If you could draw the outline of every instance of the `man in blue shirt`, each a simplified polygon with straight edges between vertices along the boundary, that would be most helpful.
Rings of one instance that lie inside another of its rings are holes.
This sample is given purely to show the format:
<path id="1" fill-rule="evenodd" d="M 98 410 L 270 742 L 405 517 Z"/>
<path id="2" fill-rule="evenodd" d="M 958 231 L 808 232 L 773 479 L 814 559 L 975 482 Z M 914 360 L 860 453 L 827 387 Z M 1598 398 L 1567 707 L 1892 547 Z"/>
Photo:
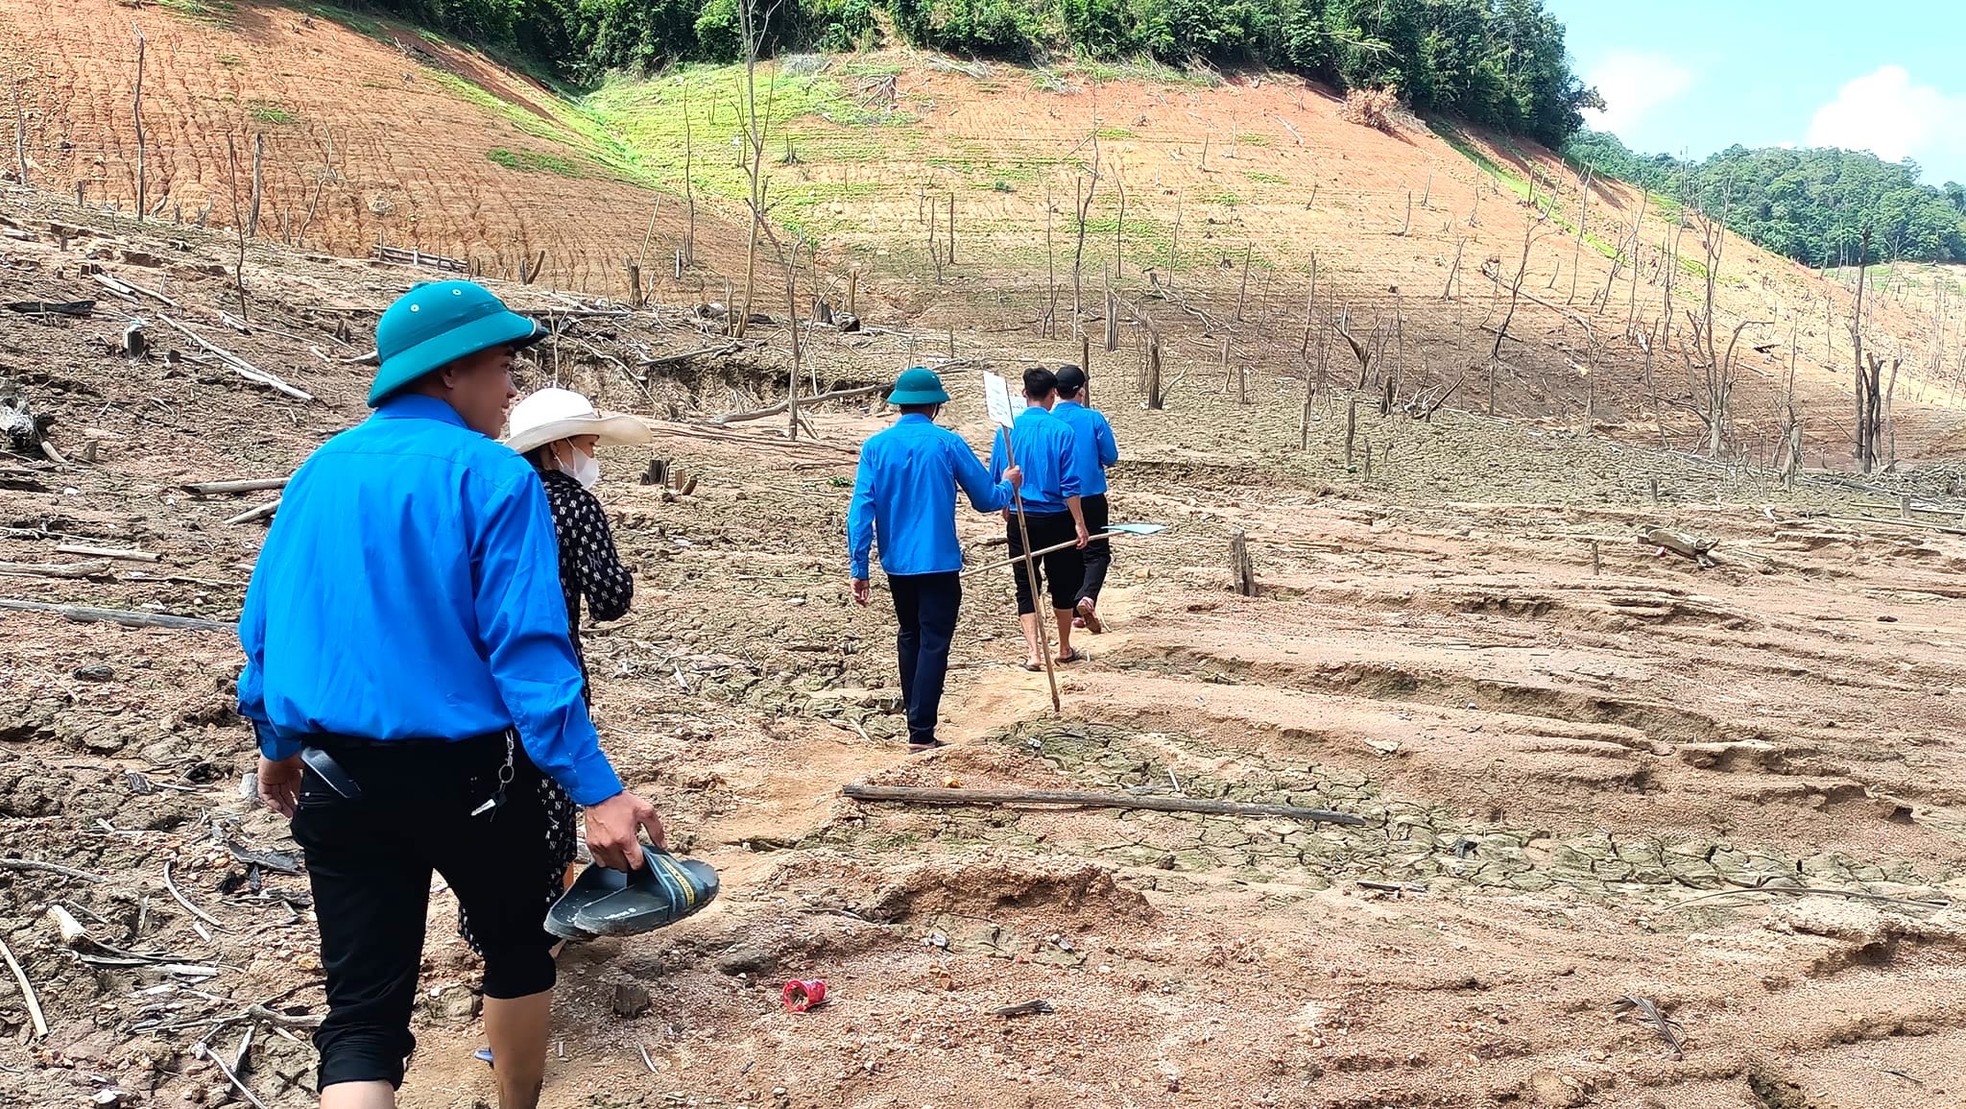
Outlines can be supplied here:
<path id="1" fill-rule="evenodd" d="M 935 373 L 917 366 L 902 373 L 888 399 L 903 413 L 897 424 L 871 437 L 862 448 L 847 522 L 852 592 L 862 607 L 870 602 L 869 556 L 876 542 L 900 626 L 897 641 L 902 697 L 909 730 L 909 751 L 922 752 L 941 746 L 936 729 L 961 596 L 960 575 L 962 556 L 954 526 L 955 498 L 959 487 L 977 511 L 996 511 L 1008 504 L 1023 474 L 1013 465 L 993 479 L 960 436 L 933 423 L 949 397 Z"/>
<path id="2" fill-rule="evenodd" d="M 1056 371 L 1058 401 L 1051 409 L 1052 415 L 1070 426 L 1075 436 L 1071 467 L 1079 481 L 1082 512 L 1087 529 L 1093 536 L 1105 531 L 1109 522 L 1107 469 L 1118 460 L 1117 440 L 1105 415 L 1084 405 L 1080 399 L 1088 381 L 1081 367 L 1067 365 Z M 1111 540 L 1087 544 L 1083 553 L 1084 573 L 1074 604 L 1076 619 L 1096 635 L 1104 630 L 1095 606 L 1111 564 Z"/>
<path id="3" fill-rule="evenodd" d="M 1072 464 L 1074 438 L 1070 427 L 1048 411 L 1057 399 L 1057 379 L 1050 369 L 1032 368 L 1022 376 L 1027 407 L 1015 419 L 1012 432 L 999 431 L 992 449 L 991 472 L 998 475 L 1013 460 L 1026 477 L 1022 486 L 1023 528 L 1008 510 L 1005 515 L 1013 569 L 1020 625 L 1027 645 L 1026 671 L 1044 670 L 1043 643 L 1030 576 L 1024 561 L 1024 535 L 1027 531 L 1032 552 L 1064 546 L 1040 557 L 1041 578 L 1047 577 L 1059 634 L 1058 663 L 1074 663 L 1084 658 L 1071 644 L 1072 612 L 1084 574 L 1083 553 L 1090 537 L 1082 514 L 1080 480 Z M 1006 450 L 1007 437 L 1015 449 Z"/>
<path id="4" fill-rule="evenodd" d="M 550 864 L 541 774 L 550 775 L 586 812 L 586 838 L 597 860 L 624 871 L 640 864 L 639 827 L 661 845 L 662 827 L 649 804 L 624 790 L 586 713 L 558 575 L 556 539 L 542 485 L 527 461 L 495 441 L 515 393 L 510 372 L 514 351 L 536 340 L 540 330 L 475 283 L 452 281 L 415 287 L 383 313 L 376 332 L 380 366 L 368 402 L 375 414 L 316 450 L 291 479 L 253 574 L 238 630 L 247 661 L 238 682 L 239 708 L 259 736 L 259 796 L 293 821 L 292 833 L 305 852 L 318 922 L 329 1012 L 316 1035 L 322 1109 L 392 1109 L 414 1041 L 410 1029 L 433 868 L 443 875 L 467 911 L 485 954 L 484 1011 L 502 1109 L 535 1109 L 543 1078 L 555 969 L 539 903 L 538 877 Z"/>

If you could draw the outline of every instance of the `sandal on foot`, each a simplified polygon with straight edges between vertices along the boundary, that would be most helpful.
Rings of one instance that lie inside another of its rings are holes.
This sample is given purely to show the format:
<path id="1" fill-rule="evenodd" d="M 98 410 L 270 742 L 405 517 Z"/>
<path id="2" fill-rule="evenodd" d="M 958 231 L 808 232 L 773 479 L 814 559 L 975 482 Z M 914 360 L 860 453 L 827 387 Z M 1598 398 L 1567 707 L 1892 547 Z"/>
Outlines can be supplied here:
<path id="1" fill-rule="evenodd" d="M 1087 661 L 1089 657 L 1074 647 L 1068 654 L 1057 656 L 1056 663 L 1067 665 Z"/>
<path id="2" fill-rule="evenodd" d="M 1043 672 L 1044 668 L 1043 663 L 1035 663 L 1027 660 L 1020 664 L 1022 669 L 1027 672 Z"/>
<path id="3" fill-rule="evenodd" d="M 1103 634 L 1103 624 L 1096 613 L 1096 603 L 1089 597 L 1080 600 L 1075 607 L 1076 617 L 1075 623 L 1082 622 L 1084 627 L 1094 634 Z"/>

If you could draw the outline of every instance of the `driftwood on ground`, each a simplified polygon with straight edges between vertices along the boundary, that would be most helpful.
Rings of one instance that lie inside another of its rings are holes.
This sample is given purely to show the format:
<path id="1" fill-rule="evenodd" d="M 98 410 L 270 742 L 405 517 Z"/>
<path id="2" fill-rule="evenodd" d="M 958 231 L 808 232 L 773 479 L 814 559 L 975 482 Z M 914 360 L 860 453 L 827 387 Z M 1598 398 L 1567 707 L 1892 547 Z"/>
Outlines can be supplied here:
<path id="1" fill-rule="evenodd" d="M 992 805 L 1061 805 L 1294 819 L 1353 826 L 1365 826 L 1365 818 L 1335 811 L 1288 805 L 1242 802 L 1184 797 L 1041 790 L 950 789 L 862 784 L 847 784 L 841 792 L 849 799 L 868 801 L 891 801 L 924 804 L 977 806 Z"/>
<path id="2" fill-rule="evenodd" d="M 132 627 L 152 627 L 180 630 L 232 632 L 234 628 L 232 624 L 200 618 L 170 614 L 108 609 L 6 598 L 0 598 L 0 610 L 35 612 L 59 615 L 76 622 L 111 622 Z"/>

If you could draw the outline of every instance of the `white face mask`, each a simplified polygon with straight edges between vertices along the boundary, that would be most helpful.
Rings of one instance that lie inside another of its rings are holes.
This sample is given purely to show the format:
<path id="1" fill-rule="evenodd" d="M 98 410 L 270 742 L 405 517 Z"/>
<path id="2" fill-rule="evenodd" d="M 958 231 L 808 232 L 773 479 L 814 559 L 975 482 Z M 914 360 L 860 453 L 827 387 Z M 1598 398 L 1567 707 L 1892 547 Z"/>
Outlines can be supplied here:
<path id="1" fill-rule="evenodd" d="M 592 490 L 601 478 L 601 469 L 597 458 L 573 448 L 568 448 L 572 458 L 572 462 L 557 461 L 561 471 L 579 482 L 584 489 Z"/>

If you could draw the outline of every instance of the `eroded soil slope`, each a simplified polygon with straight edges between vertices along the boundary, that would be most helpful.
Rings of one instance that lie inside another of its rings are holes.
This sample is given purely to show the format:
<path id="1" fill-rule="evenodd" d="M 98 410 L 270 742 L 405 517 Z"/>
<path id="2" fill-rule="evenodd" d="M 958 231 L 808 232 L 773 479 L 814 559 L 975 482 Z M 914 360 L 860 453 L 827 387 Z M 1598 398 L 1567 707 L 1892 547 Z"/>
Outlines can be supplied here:
<path id="1" fill-rule="evenodd" d="M 607 457 L 605 499 L 640 586 L 634 613 L 589 638 L 603 732 L 627 779 L 658 799 L 676 842 L 723 871 L 721 903 L 667 932 L 568 953 L 546 1104 L 556 1109 L 701 1105 L 1955 1107 L 1966 1040 L 1961 709 L 1966 677 L 1960 518 L 1813 476 L 1792 493 L 1762 474 L 1555 429 L 1440 413 L 1429 423 L 1362 405 L 1349 467 L 1344 396 L 1316 406 L 1305 451 L 1292 391 L 1178 392 L 1162 412 L 1140 409 L 1124 373 L 1096 379 L 1123 446 L 1115 512 L 1173 529 L 1120 549 L 1105 633 L 1060 678 L 1065 713 L 1052 716 L 1042 676 L 1020 672 L 1004 574 L 971 580 L 945 726 L 959 745 L 926 760 L 901 754 L 887 610 L 849 605 L 839 544 L 855 444 L 883 420 L 860 399 L 816 413 L 817 442 L 785 443 L 781 419 L 709 425 L 784 388 L 786 331 L 772 324 L 734 345 L 679 308 L 636 312 L 505 286 L 502 292 L 567 329 L 526 370 L 528 387 L 558 378 L 656 421 L 654 451 Z M 0 1094 L 11 1104 L 71 1104 L 114 1088 L 128 1106 L 221 1105 L 234 1095 L 202 1044 L 272 1107 L 308 1105 L 306 1027 L 322 1006 L 306 891 L 282 823 L 239 797 L 251 741 L 229 709 L 238 651 L 229 632 L 125 627 L 4 609 L 0 624 L 0 857 L 81 871 L 0 869 L 0 932 L 45 1007 L 50 1034 L 36 1038 L 17 990 L 0 989 Z M 242 313 L 216 244 L 21 210 L 0 245 L 0 301 L 98 299 L 86 319 L 7 312 L 0 371 L 21 384 L 70 463 L 0 459 L 0 597 L 230 621 L 264 527 L 224 522 L 272 494 L 195 498 L 185 482 L 279 475 L 363 412 L 365 330 L 414 273 L 255 249 Z M 957 788 L 1009 785 L 1294 802 L 1358 814 L 1363 827 L 1173 814 L 859 805 L 838 791 L 858 780 Z M 476 972 L 437 893 L 407 1107 L 461 1109 L 492 1098 L 471 991 Z M 809 350 L 823 388 L 879 380 L 923 353 L 934 337 L 816 332 Z M 976 368 L 1072 358 L 1077 345 L 994 336 L 949 368 L 956 426 L 983 443 Z M 1631 538 L 1652 525 L 1720 539 L 1711 570 Z M 319 398 L 305 403 L 248 382 L 161 316 Z M 1252 544 L 1261 595 L 1237 597 L 1223 565 L 1232 530 Z M 826 1007 L 787 1015 L 777 991 L 789 976 L 826 979 Z M 964 517 L 978 565 L 994 557 L 995 518 Z M 1658 1007 L 1679 1047 L 1616 1005 L 1628 996 Z M 613 1015 L 618 984 L 648 988 L 647 1012 Z M 63 544 L 151 552 L 155 563 L 59 552 Z M 84 265 L 172 298 L 109 294 Z M 691 493 L 636 482 L 654 455 Z M 144 358 L 119 353 L 131 317 L 154 339 Z M 89 934 L 65 944 L 48 911 L 58 905 Z M 1040 998 L 1052 1012 L 1005 1018 L 995 1010 Z"/>

